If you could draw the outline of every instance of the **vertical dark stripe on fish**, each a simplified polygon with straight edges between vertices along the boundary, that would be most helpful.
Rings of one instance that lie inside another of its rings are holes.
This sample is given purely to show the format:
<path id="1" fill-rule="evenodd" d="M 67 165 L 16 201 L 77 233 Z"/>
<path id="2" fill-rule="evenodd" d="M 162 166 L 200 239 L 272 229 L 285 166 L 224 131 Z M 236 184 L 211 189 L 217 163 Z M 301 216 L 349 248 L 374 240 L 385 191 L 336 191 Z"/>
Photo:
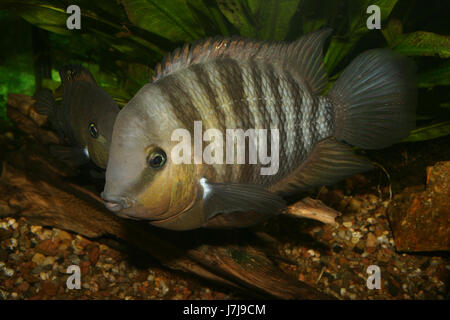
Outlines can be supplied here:
<path id="1" fill-rule="evenodd" d="M 311 135 L 312 140 L 312 144 L 314 144 L 316 143 L 319 132 L 319 130 L 314 128 L 317 128 L 317 120 L 319 113 L 318 111 L 319 101 L 316 96 L 313 96 L 313 98 L 311 108 L 311 119 L 310 124 L 313 128 L 311 131 L 312 133 L 312 137 Z"/>
<path id="2" fill-rule="evenodd" d="M 240 118 L 244 131 L 248 128 L 248 116 L 245 112 L 248 108 L 248 102 L 245 93 L 244 85 L 250 85 L 244 82 L 243 71 L 237 61 L 230 59 L 222 59 L 224 60 L 217 61 L 214 66 L 218 72 L 219 76 L 219 80 L 230 100 L 232 111 L 234 115 L 241 115 Z M 225 172 L 223 179 L 230 182 L 233 177 L 233 172 L 237 173 L 237 177 L 241 175 L 239 171 L 246 165 L 226 165 Z M 240 123 L 235 123 L 236 127 L 240 129 Z"/>
<path id="3" fill-rule="evenodd" d="M 185 125 L 185 128 L 190 131 L 191 134 L 193 134 L 194 126 L 194 121 L 201 121 L 202 119 L 200 114 L 193 104 L 192 96 L 185 90 L 185 86 L 183 84 L 177 77 L 173 75 L 169 75 L 160 81 L 154 83 L 160 87 L 161 93 L 165 95 L 168 100 L 174 114 L 179 121 L 180 122 Z"/>
<path id="4" fill-rule="evenodd" d="M 220 130 L 221 129 L 225 129 L 225 115 L 222 109 L 219 105 L 217 98 L 216 93 L 212 86 L 213 82 L 211 80 L 208 72 L 206 69 L 204 64 L 196 64 L 198 65 L 193 65 L 191 69 L 194 73 L 198 84 L 201 88 L 206 94 L 209 103 L 209 107 L 205 110 L 213 111 L 218 123 L 217 124 L 216 128 Z M 208 112 L 206 115 L 209 116 Z"/>
<path id="5" fill-rule="evenodd" d="M 296 143 L 300 147 L 296 148 L 297 155 L 293 156 L 292 160 L 299 160 L 304 157 L 305 149 L 305 138 L 302 133 L 301 123 L 304 116 L 303 111 L 305 110 L 303 104 L 305 104 L 304 93 L 301 89 L 301 87 L 294 77 L 288 72 L 286 72 L 286 82 L 288 86 L 288 90 L 293 101 L 295 111 L 293 115 L 295 118 Z"/>
<path id="6" fill-rule="evenodd" d="M 230 59 L 226 59 L 215 62 L 215 67 L 219 72 L 219 80 L 224 88 L 225 88 L 226 94 L 230 97 L 232 106 L 234 113 L 239 115 L 243 112 L 242 108 L 248 106 L 245 93 L 244 85 L 249 85 L 245 83 L 244 84 L 243 71 L 237 61 Z M 245 116 L 241 119 L 245 122 Z"/>
<path id="7" fill-rule="evenodd" d="M 287 123 L 286 107 L 283 109 L 283 101 L 282 97 L 280 93 L 280 86 L 284 84 L 280 80 L 280 75 L 276 71 L 272 64 L 268 63 L 265 67 L 265 75 L 267 78 L 270 86 L 274 101 L 269 104 L 265 104 L 267 109 L 271 108 L 274 111 L 268 114 L 276 114 L 277 122 L 270 119 L 268 123 L 278 123 L 277 128 L 279 131 L 279 139 L 280 146 L 287 146 L 287 133 L 286 129 Z M 288 159 L 290 150 L 285 147 L 279 148 L 279 160 L 281 164 Z M 267 154 L 272 155 L 271 147 L 271 143 L 268 143 Z M 269 127 L 267 132 L 268 138 L 271 137 L 271 132 Z"/>
<path id="8" fill-rule="evenodd" d="M 253 86 L 254 97 L 246 97 L 256 104 L 256 108 L 251 110 L 249 106 L 249 102 L 247 103 L 246 114 L 246 125 L 245 129 L 251 128 L 254 129 L 263 129 L 261 128 L 256 128 L 256 118 L 259 118 L 263 123 L 267 123 L 263 117 L 266 107 L 266 103 L 263 88 L 262 89 L 263 82 L 262 80 L 263 74 L 259 64 L 253 60 L 248 60 L 248 77 L 252 80 L 246 85 Z M 241 169 L 240 179 L 244 182 L 258 182 L 253 179 L 257 179 L 261 178 L 260 171 L 261 164 L 253 165 L 249 165 L 249 149 L 247 144 L 246 161 L 247 165 Z"/>
<path id="9" fill-rule="evenodd" d="M 253 59 L 248 62 L 249 69 L 248 71 L 250 72 L 249 76 L 251 79 L 251 83 L 247 84 L 253 86 L 255 94 L 255 97 L 247 97 L 250 99 L 256 99 L 257 108 L 256 109 L 259 113 L 263 107 L 264 108 L 263 94 L 262 87 L 262 75 L 258 65 Z M 249 128 L 255 128 L 256 124 L 255 118 L 261 116 L 261 114 L 250 114 L 250 108 L 248 108 L 248 124 Z"/>

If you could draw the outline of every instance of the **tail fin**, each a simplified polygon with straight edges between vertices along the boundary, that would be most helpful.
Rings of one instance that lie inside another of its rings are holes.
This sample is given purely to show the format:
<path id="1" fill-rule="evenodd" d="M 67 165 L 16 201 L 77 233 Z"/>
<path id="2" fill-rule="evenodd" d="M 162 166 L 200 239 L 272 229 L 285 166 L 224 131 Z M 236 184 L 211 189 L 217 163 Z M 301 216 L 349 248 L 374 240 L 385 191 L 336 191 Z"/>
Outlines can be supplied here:
<path id="1" fill-rule="evenodd" d="M 79 81 L 86 81 L 92 83 L 93 85 L 97 85 L 96 81 L 95 80 L 92 75 L 87 69 L 80 65 L 66 65 L 60 69 L 59 72 L 61 78 L 62 86 L 66 85 L 70 82 Z"/>
<path id="2" fill-rule="evenodd" d="M 34 105 L 34 109 L 35 109 L 37 113 L 49 116 L 53 116 L 55 112 L 56 103 L 52 93 L 51 90 L 47 89 L 43 89 L 39 91 L 34 96 L 36 101 Z"/>
<path id="3" fill-rule="evenodd" d="M 345 69 L 328 94 L 329 98 L 334 106 L 335 120 L 335 131 L 334 135 L 337 139 L 365 149 L 375 149 L 387 147 L 405 138 L 415 126 L 416 91 L 415 74 L 415 67 L 409 60 L 387 49 L 374 49 L 361 54 Z"/>

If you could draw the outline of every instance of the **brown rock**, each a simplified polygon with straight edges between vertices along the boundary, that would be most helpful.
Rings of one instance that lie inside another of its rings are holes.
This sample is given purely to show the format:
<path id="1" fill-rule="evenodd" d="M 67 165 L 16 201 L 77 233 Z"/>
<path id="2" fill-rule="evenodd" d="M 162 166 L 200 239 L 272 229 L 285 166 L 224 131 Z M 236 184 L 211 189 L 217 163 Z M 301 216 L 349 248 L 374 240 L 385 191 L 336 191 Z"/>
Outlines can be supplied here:
<path id="1" fill-rule="evenodd" d="M 402 251 L 418 252 L 423 251 L 439 251 L 450 250 L 450 161 L 445 162 L 439 162 L 434 166 L 427 169 L 427 185 L 425 191 L 417 191 L 417 188 L 406 188 L 390 205 L 388 209 L 388 215 L 393 233 L 397 250 Z"/>

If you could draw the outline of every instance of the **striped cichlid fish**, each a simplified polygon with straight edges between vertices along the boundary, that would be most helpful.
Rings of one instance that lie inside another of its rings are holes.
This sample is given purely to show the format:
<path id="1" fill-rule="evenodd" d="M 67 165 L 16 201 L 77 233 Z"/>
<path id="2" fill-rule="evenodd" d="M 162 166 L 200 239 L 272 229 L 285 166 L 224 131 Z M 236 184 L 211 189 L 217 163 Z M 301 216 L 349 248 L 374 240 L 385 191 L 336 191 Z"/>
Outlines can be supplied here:
<path id="1" fill-rule="evenodd" d="M 115 101 L 99 86 L 89 71 L 80 65 L 67 65 L 59 70 L 63 93 L 61 106 L 58 106 L 50 90 L 44 90 L 37 93 L 35 108 L 38 113 L 48 115 L 50 124 L 57 132 L 61 138 L 68 146 L 52 146 L 51 151 L 57 157 L 77 165 L 87 163 L 90 159 L 101 168 L 106 168 L 109 147 L 115 119 L 119 112 L 119 108 Z"/>
<path id="2" fill-rule="evenodd" d="M 323 43 L 332 31 L 328 29 L 305 35 L 293 43 L 249 40 L 239 38 L 223 39 L 211 39 L 177 50 L 156 68 L 153 81 L 142 88 L 119 113 L 114 127 L 106 175 L 106 184 L 102 196 L 108 209 L 123 217 L 148 220 L 152 225 L 175 230 L 186 230 L 201 227 L 240 227 L 252 225 L 283 211 L 286 206 L 283 196 L 313 187 L 332 184 L 348 176 L 371 169 L 371 162 L 354 154 L 351 145 L 366 149 L 377 149 L 387 147 L 406 137 L 415 124 L 415 109 L 416 101 L 413 66 L 405 58 L 385 49 L 370 50 L 359 55 L 343 72 L 326 95 L 321 95 L 327 83 L 327 78 L 322 61 Z M 195 121 L 201 121 L 203 132 L 214 127 L 224 133 L 226 129 L 279 129 L 279 170 L 274 175 L 261 175 L 262 164 L 238 164 L 174 163 L 170 151 L 179 143 L 171 139 L 172 132 L 181 127 L 193 133 Z"/>

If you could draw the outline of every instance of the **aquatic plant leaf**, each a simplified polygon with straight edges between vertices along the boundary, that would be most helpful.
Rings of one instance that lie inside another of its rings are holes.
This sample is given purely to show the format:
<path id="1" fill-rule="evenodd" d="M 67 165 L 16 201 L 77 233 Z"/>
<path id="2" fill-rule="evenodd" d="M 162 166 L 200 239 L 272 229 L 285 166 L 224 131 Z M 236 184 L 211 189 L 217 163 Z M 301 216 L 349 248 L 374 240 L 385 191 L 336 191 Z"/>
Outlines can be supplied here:
<path id="1" fill-rule="evenodd" d="M 63 35 L 71 35 L 95 32 L 102 37 L 108 36 L 116 42 L 124 42 L 128 41 L 127 45 L 133 47 L 134 43 L 141 45 L 149 49 L 162 53 L 173 48 L 175 44 L 165 38 L 153 33 L 135 27 L 127 23 L 125 13 L 123 7 L 114 2 L 102 2 L 87 0 L 83 0 L 77 1 L 77 5 L 81 8 L 81 30 L 68 30 L 66 26 L 66 20 L 69 16 L 66 12 L 66 4 L 56 0 L 50 1 L 41 0 L 19 1 L 3 0 L 0 4 L 0 8 L 6 8 L 15 12 L 31 23 L 43 29 Z M 110 10 L 105 10 L 107 3 Z M 110 16 L 109 12 L 115 12 Z"/>
<path id="2" fill-rule="evenodd" d="M 218 2 L 219 8 L 228 19 L 236 28 L 242 36 L 259 39 L 284 40 L 289 31 L 290 22 L 297 9 L 300 0 L 269 0 L 265 1 L 253 0 L 231 0 L 229 1 L 222 1 Z"/>
<path id="3" fill-rule="evenodd" d="M 438 56 L 442 58 L 450 58 L 450 36 L 445 35 L 441 35 L 429 32 L 421 31 L 410 33 L 397 38 L 392 44 L 392 48 L 399 53 L 411 56 Z"/>
<path id="4" fill-rule="evenodd" d="M 405 139 L 404 142 L 411 142 L 428 140 L 437 138 L 445 136 L 450 134 L 450 121 L 442 122 L 428 126 L 419 128 L 412 131 L 408 138 Z"/>
<path id="5" fill-rule="evenodd" d="M 369 32 L 376 32 L 379 30 L 369 30 L 367 27 L 367 20 L 370 15 L 366 13 L 368 7 L 371 5 L 376 5 L 380 7 L 381 15 L 381 28 L 393 10 L 398 0 L 348 0 L 348 10 L 347 14 L 348 18 L 348 29 L 344 34 L 346 36 L 335 35 L 332 39 L 329 50 L 327 52 L 324 59 L 325 67 L 329 74 L 333 71 L 344 56 L 350 52 L 365 33 Z"/>
<path id="6" fill-rule="evenodd" d="M 250 2 L 256 19 L 257 25 L 256 31 L 257 33 L 256 37 L 263 39 L 280 40 L 285 39 L 287 33 L 288 33 L 290 21 L 298 6 L 300 0 L 282 0 L 262 1 L 254 0 Z"/>
<path id="7" fill-rule="evenodd" d="M 146 67 L 139 68 L 140 74 L 130 75 L 127 64 L 138 63 L 152 67 L 161 60 L 164 53 L 176 47 L 175 43 L 154 33 L 135 27 L 127 21 L 127 16 L 123 7 L 114 1 L 98 2 L 87 0 L 81 0 L 77 2 L 81 9 L 81 30 L 66 30 L 66 20 L 68 15 L 65 11 L 65 4 L 58 1 L 33 0 L 29 1 L 16 1 L 2 0 L 0 4 L 0 8 L 7 8 L 24 18 L 31 23 L 45 29 L 50 30 L 49 37 L 51 44 L 51 50 L 52 64 L 55 70 L 68 63 L 79 63 L 94 68 L 94 77 L 106 85 L 115 86 L 118 92 L 122 91 L 127 93 L 120 96 L 130 98 L 149 79 L 150 73 Z M 30 76 L 34 78 L 32 65 L 29 69 Z M 54 89 L 55 84 L 45 83 Z M 28 48 L 28 53 L 32 53 L 32 48 Z M 126 63 L 119 65 L 121 61 Z M 22 93 L 34 93 L 22 91 Z"/>
<path id="8" fill-rule="evenodd" d="M 389 46 L 392 47 L 398 39 L 402 35 L 403 31 L 403 26 L 400 20 L 396 19 L 390 19 L 388 23 L 387 27 L 381 29 L 381 31 Z"/>
<path id="9" fill-rule="evenodd" d="M 230 1 L 219 1 L 218 5 L 221 11 L 234 26 L 238 31 L 241 36 L 250 37 L 256 37 L 255 24 L 253 20 L 252 14 L 248 5 L 247 1 L 243 0 L 232 0 Z"/>
<path id="10" fill-rule="evenodd" d="M 173 41 L 192 41 L 204 37 L 205 33 L 201 25 L 197 22 L 188 5 L 186 0 L 174 0 L 170 1 L 164 0 L 123 0 L 121 2 L 124 7 L 129 19 L 135 26 L 159 35 Z"/>
<path id="11" fill-rule="evenodd" d="M 220 10 L 216 0 L 188 0 L 187 4 L 195 18 L 198 24 L 203 26 L 206 35 L 209 36 L 218 36 L 216 35 L 231 36 L 239 33 L 237 30 L 228 20 Z"/>
<path id="12" fill-rule="evenodd" d="M 432 87 L 440 85 L 441 86 L 450 86 L 450 61 L 447 61 L 439 66 L 431 70 L 425 72 L 421 74 L 420 73 L 418 77 L 419 87 Z"/>
<path id="13" fill-rule="evenodd" d="M 298 11 L 300 12 L 299 17 L 301 20 L 302 32 L 307 33 L 316 31 L 322 28 L 327 25 L 328 26 L 334 27 L 340 24 L 339 18 L 339 8 L 340 4 L 339 1 L 319 0 L 304 0 L 300 3 Z"/>
<path id="14" fill-rule="evenodd" d="M 64 7 L 53 4 L 49 1 L 3 1 L 0 3 L 0 7 L 10 9 L 18 14 L 27 21 L 43 29 L 60 34 L 68 35 L 71 31 L 66 28 L 66 20 L 68 16 L 65 11 Z"/>

